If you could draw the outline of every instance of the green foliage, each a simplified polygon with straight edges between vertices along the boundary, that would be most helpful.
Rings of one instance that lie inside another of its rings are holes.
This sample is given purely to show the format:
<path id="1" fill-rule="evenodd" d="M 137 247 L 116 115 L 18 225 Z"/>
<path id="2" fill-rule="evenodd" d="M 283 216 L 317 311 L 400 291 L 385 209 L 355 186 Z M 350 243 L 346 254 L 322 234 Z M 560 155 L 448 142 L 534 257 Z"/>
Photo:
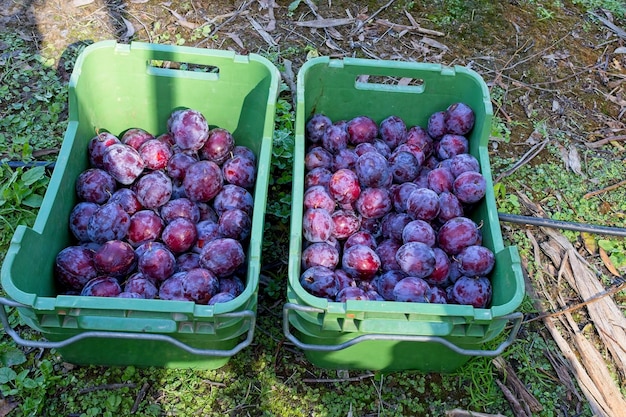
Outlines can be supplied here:
<path id="1" fill-rule="evenodd" d="M 5 44 L 9 46 L 0 57 L 0 93 L 0 158 L 27 161 L 32 159 L 33 150 L 37 149 L 56 148 L 61 143 L 66 125 L 64 120 L 67 110 L 67 87 L 59 78 L 51 62 L 40 55 L 29 50 L 24 40 L 11 31 L 3 31 L 0 35 L 0 44 Z"/>

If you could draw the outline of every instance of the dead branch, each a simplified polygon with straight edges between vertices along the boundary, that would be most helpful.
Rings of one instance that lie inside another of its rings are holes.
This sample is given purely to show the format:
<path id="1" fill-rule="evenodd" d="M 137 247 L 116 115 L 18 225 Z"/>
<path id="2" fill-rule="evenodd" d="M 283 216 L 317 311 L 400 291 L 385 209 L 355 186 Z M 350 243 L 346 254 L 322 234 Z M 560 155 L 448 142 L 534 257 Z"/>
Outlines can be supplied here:
<path id="1" fill-rule="evenodd" d="M 605 26 L 611 30 L 619 37 L 623 39 L 626 39 L 626 31 L 617 26 L 613 23 L 609 21 L 609 20 L 598 15 L 592 12 L 588 12 L 590 14 L 602 22 Z"/>
<path id="2" fill-rule="evenodd" d="M 526 413 L 529 417 L 543 410 L 543 406 L 541 404 L 528 390 L 519 378 L 514 370 L 509 363 L 507 363 L 505 359 L 500 356 L 493 359 L 492 362 L 498 370 L 501 376 L 504 380 L 507 387 L 509 387 L 511 392 L 522 406 L 527 409 Z"/>
<path id="3" fill-rule="evenodd" d="M 533 145 L 514 165 L 510 168 L 501 173 L 494 181 L 494 184 L 498 182 L 503 178 L 512 174 L 523 166 L 529 162 L 542 151 L 549 141 L 549 139 L 546 139 Z"/>
<path id="4" fill-rule="evenodd" d="M 562 314 L 570 313 L 590 304 L 596 302 L 604 297 L 611 296 L 625 289 L 626 289 L 626 282 L 622 283 L 611 288 L 601 292 L 584 301 L 567 307 L 560 310 L 549 313 L 542 314 L 532 318 L 523 321 L 524 324 L 549 317 L 555 317 Z"/>
<path id="5" fill-rule="evenodd" d="M 586 143 L 586 146 L 590 148 L 599 148 L 609 143 L 613 142 L 622 141 L 626 141 L 626 135 L 616 135 L 618 136 L 613 136 L 593 142 Z"/>
<path id="6" fill-rule="evenodd" d="M 531 415 L 526 412 L 518 400 L 508 387 L 498 379 L 496 377 L 495 381 L 498 386 L 509 403 L 515 417 L 531 417 Z"/>
<path id="7" fill-rule="evenodd" d="M 145 396 L 147 392 L 151 385 L 147 382 L 145 382 L 140 390 L 137 395 L 134 403 L 131 409 L 131 414 L 135 414 L 138 410 L 138 408 L 141 403 L 145 397 Z"/>
<path id="8" fill-rule="evenodd" d="M 350 34 L 351 36 L 356 34 L 357 33 L 361 30 L 363 26 L 371 21 L 379 14 L 393 4 L 395 0 L 389 0 L 386 4 L 381 7 L 375 12 L 366 19 L 362 21 L 359 21 L 356 28 L 352 30 Z"/>
<path id="9" fill-rule="evenodd" d="M 376 19 L 375 22 L 377 24 L 388 27 L 394 30 L 399 31 L 405 30 L 408 31 L 412 31 L 433 36 L 445 36 L 445 33 L 433 30 L 422 28 L 421 26 L 411 25 L 413 26 L 399 24 L 391 22 L 385 19 Z"/>

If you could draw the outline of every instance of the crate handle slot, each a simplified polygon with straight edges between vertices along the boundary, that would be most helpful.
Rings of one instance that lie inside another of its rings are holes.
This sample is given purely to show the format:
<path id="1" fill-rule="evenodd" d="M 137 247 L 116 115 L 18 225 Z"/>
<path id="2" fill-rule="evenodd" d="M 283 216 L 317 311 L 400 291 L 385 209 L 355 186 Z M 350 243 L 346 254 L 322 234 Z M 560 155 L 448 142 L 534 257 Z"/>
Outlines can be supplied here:
<path id="1" fill-rule="evenodd" d="M 171 77 L 182 77 L 206 80 L 211 80 L 215 81 L 219 80 L 220 73 L 220 69 L 218 66 L 207 64 L 201 64 L 189 62 L 155 59 L 149 59 L 147 62 L 147 70 L 149 74 L 153 75 Z"/>
<path id="2" fill-rule="evenodd" d="M 11 326 L 8 320 L 7 313 L 4 306 L 20 308 L 28 308 L 28 306 L 2 297 L 0 297 L 0 319 L 7 334 L 18 344 L 27 347 L 48 349 L 46 348 L 55 349 L 62 348 L 84 339 L 91 338 L 106 338 L 140 340 L 156 341 L 167 342 L 192 354 L 202 356 L 230 357 L 241 351 L 252 343 L 255 328 L 256 316 L 254 312 L 250 310 L 220 314 L 215 316 L 221 318 L 247 318 L 250 322 L 250 326 L 248 330 L 246 338 L 233 348 L 228 350 L 208 349 L 199 349 L 188 345 L 170 336 L 161 334 L 156 334 L 109 331 L 88 331 L 58 342 L 43 341 L 41 340 L 35 341 L 23 339 Z"/>
<path id="3" fill-rule="evenodd" d="M 514 342 L 522 323 L 523 315 L 521 312 L 516 312 L 500 317 L 513 322 L 513 326 L 507 339 L 503 341 L 495 350 L 466 349 L 459 347 L 444 338 L 437 336 L 386 334 L 365 334 L 340 344 L 334 345 L 325 345 L 309 344 L 301 342 L 290 330 L 289 319 L 289 315 L 291 311 L 299 311 L 311 313 L 324 313 L 324 310 L 309 306 L 304 306 L 292 303 L 286 303 L 283 308 L 283 331 L 288 340 L 300 349 L 307 350 L 328 352 L 339 351 L 365 341 L 381 340 L 392 341 L 425 342 L 435 342 L 445 346 L 459 354 L 469 356 L 477 356 L 494 357 L 499 355 Z"/>
<path id="4" fill-rule="evenodd" d="M 425 92 L 425 82 L 423 78 L 401 77 L 370 74 L 360 74 L 355 77 L 354 87 L 358 90 L 387 91 L 385 92 L 401 92 L 417 94 Z"/>

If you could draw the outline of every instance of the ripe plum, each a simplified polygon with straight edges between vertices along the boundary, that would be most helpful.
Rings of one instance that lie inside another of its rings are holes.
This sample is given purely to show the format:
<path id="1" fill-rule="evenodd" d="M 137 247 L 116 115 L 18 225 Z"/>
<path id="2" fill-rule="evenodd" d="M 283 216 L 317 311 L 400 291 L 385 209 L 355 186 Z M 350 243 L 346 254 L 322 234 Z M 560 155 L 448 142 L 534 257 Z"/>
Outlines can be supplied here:
<path id="1" fill-rule="evenodd" d="M 212 161 L 221 166 L 230 156 L 235 145 L 235 141 L 233 136 L 228 130 L 221 128 L 214 128 L 209 131 L 208 137 L 199 152 L 201 159 Z"/>
<path id="2" fill-rule="evenodd" d="M 477 224 L 470 219 L 465 217 L 457 217 L 449 220 L 441 226 L 438 232 L 437 239 L 438 246 L 442 249 L 449 255 L 458 255 L 465 247 L 478 244 L 481 239 L 480 232 Z"/>
<path id="3" fill-rule="evenodd" d="M 188 167 L 183 182 L 184 189 L 189 199 L 195 202 L 207 202 L 215 197 L 221 190 L 223 186 L 223 178 L 221 168 L 214 162 L 205 160 L 201 160 Z"/>
<path id="4" fill-rule="evenodd" d="M 158 170 L 156 171 L 152 171 L 139 178 L 133 185 L 133 189 L 143 207 L 150 209 L 156 210 L 165 204 L 170 200 L 173 190 L 173 185 L 171 179 L 162 171 Z"/>
<path id="5" fill-rule="evenodd" d="M 176 145 L 185 150 L 197 151 L 201 149 L 204 144 L 207 140 L 209 135 L 209 126 L 203 114 L 196 110 L 192 109 L 181 109 L 172 112 L 167 122 L 168 131 L 173 134 Z"/>
<path id="6" fill-rule="evenodd" d="M 327 128 L 332 125 L 332 120 L 327 116 L 319 113 L 313 115 L 307 122 L 305 126 L 305 130 L 306 138 L 312 143 L 317 143 L 321 142 Z"/>
<path id="7" fill-rule="evenodd" d="M 355 204 L 357 210 L 364 218 L 381 218 L 392 210 L 393 206 L 389 192 L 387 188 L 381 188 L 369 187 L 362 190 Z"/>
<path id="8" fill-rule="evenodd" d="M 358 157 L 355 166 L 355 171 L 362 187 L 383 187 L 391 185 L 393 179 L 388 160 L 381 154 L 375 151 L 367 152 Z"/>
<path id="9" fill-rule="evenodd" d="M 78 176 L 75 182 L 75 188 L 78 198 L 82 201 L 86 201 L 98 204 L 102 204 L 106 202 L 115 191 L 117 187 L 115 180 L 109 173 L 104 170 L 97 168 L 90 168 L 81 172 Z"/>
<path id="10" fill-rule="evenodd" d="M 462 102 L 458 102 L 450 105 L 445 112 L 445 121 L 446 131 L 449 133 L 461 135 L 465 135 L 471 131 L 475 122 L 475 115 L 470 106 Z"/>
<path id="11" fill-rule="evenodd" d="M 304 212 L 303 219 L 303 234 L 305 239 L 310 242 L 323 242 L 329 240 L 333 232 L 334 223 L 330 213 L 323 209 L 309 209 Z"/>
<path id="12" fill-rule="evenodd" d="M 332 212 L 331 217 L 333 223 L 332 228 L 332 236 L 337 239 L 344 240 L 359 230 L 361 223 L 361 219 L 355 212 L 347 210 L 337 210 Z"/>
<path id="13" fill-rule="evenodd" d="M 453 299 L 457 304 L 471 305 L 476 308 L 486 308 L 491 301 L 493 292 L 491 283 L 489 279 L 485 277 L 481 277 L 473 278 L 465 276 L 462 276 L 457 279 L 452 288 L 451 293 Z"/>
<path id="14" fill-rule="evenodd" d="M 68 246 L 60 251 L 55 258 L 54 272 L 57 280 L 65 287 L 75 290 L 81 290 L 88 281 L 98 276 L 93 259 L 94 251 L 82 246 Z"/>
<path id="15" fill-rule="evenodd" d="M 424 279 L 418 277 L 410 276 L 400 280 L 394 287 L 393 292 L 395 301 L 404 302 L 427 302 L 426 295 L 430 288 L 428 284 Z"/>
<path id="16" fill-rule="evenodd" d="M 407 127 L 403 119 L 397 116 L 393 115 L 384 119 L 379 126 L 379 135 L 383 142 L 387 144 L 392 149 L 405 142 L 407 135 Z"/>
<path id="17" fill-rule="evenodd" d="M 334 270 L 337 266 L 339 262 L 339 252 L 336 247 L 326 242 L 316 242 L 308 246 L 302 251 L 301 258 L 302 270 L 305 270 L 313 266 L 324 266 L 330 269 Z"/>
<path id="18" fill-rule="evenodd" d="M 481 173 L 473 171 L 466 171 L 457 176 L 453 184 L 453 192 L 459 201 L 466 204 L 471 204 L 480 201 L 484 196 L 486 192 L 486 181 L 484 177 Z"/>
<path id="19" fill-rule="evenodd" d="M 300 284 L 306 291 L 315 296 L 332 300 L 334 299 L 338 291 L 338 287 L 333 270 L 323 266 L 313 266 L 313 267 L 306 269 L 301 275 L 299 279 Z"/>
<path id="20" fill-rule="evenodd" d="M 85 285 L 82 289 L 80 295 L 83 296 L 116 297 L 122 292 L 119 282 L 116 278 L 104 276 L 100 276 L 92 279 L 88 282 Z"/>
<path id="21" fill-rule="evenodd" d="M 485 276 L 491 272 L 495 264 L 495 257 L 493 252 L 487 247 L 480 245 L 472 245 L 464 248 L 454 257 L 459 264 L 459 269 L 462 274 L 470 277 L 481 276 Z"/>
<path id="22" fill-rule="evenodd" d="M 130 223 L 127 235 L 127 240 L 134 248 L 146 242 L 154 241 L 160 238 L 162 232 L 164 227 L 164 223 L 161 217 L 153 211 L 145 209 L 137 212 L 130 217 Z"/>
<path id="23" fill-rule="evenodd" d="M 132 184 L 142 173 L 145 167 L 145 163 L 137 150 L 130 146 L 122 143 L 110 145 L 103 154 L 103 169 L 105 170 L 120 183 L 126 185 Z"/>
<path id="24" fill-rule="evenodd" d="M 438 216 L 440 209 L 439 197 L 436 192 L 427 188 L 419 188 L 411 192 L 406 202 L 406 211 L 416 219 L 428 221 L 434 220 Z"/>
<path id="25" fill-rule="evenodd" d="M 224 179 L 227 183 L 239 186 L 251 190 L 255 183 L 256 177 L 256 166 L 254 160 L 240 155 L 235 155 L 224 162 L 222 166 L 222 171 Z"/>
<path id="26" fill-rule="evenodd" d="M 89 220 L 95 211 L 99 208 L 98 204 L 91 202 L 84 201 L 76 204 L 71 211 L 69 218 L 69 226 L 70 230 L 76 239 L 80 242 L 86 242 L 90 240 L 87 230 Z"/>
<path id="27" fill-rule="evenodd" d="M 89 220 L 87 226 L 87 234 L 90 240 L 97 243 L 104 243 L 110 240 L 124 240 L 127 236 L 130 225 L 130 217 L 119 203 L 106 203 L 98 208 L 92 215 Z"/>
<path id="28" fill-rule="evenodd" d="M 136 257 L 134 249 L 129 243 L 118 240 L 111 240 L 101 245 L 94 253 L 94 265 L 99 274 L 114 277 L 121 277 L 126 275 L 131 272 L 136 265 Z"/>
<path id="29" fill-rule="evenodd" d="M 379 270 L 381 266 L 381 260 L 375 251 L 369 247 L 364 245 L 354 245 L 345 250 L 342 257 L 341 264 L 344 271 L 353 278 L 367 281 L 372 280 Z"/>
<path id="30" fill-rule="evenodd" d="M 223 237 L 227 237 L 243 241 L 249 237 L 251 232 L 252 222 L 250 217 L 244 210 L 238 209 L 231 209 L 223 212 L 220 216 L 218 222 L 218 231 Z"/>
<path id="31" fill-rule="evenodd" d="M 139 148 L 138 151 L 145 164 L 145 168 L 152 170 L 157 170 L 164 169 L 167 167 L 169 159 L 172 157 L 173 153 L 170 147 L 165 143 L 156 139 L 150 139 L 142 144 Z"/>
<path id="32" fill-rule="evenodd" d="M 355 146 L 363 142 L 371 142 L 378 136 L 378 127 L 375 121 L 366 116 L 357 116 L 347 122 L 346 128 L 349 136 L 349 143 Z"/>
<path id="33" fill-rule="evenodd" d="M 431 274 L 435 269 L 436 261 L 435 254 L 432 248 L 426 244 L 421 242 L 409 242 L 402 245 L 396 253 L 396 259 L 402 271 L 404 271 L 407 275 L 420 278 L 424 278 Z"/>
<path id="34" fill-rule="evenodd" d="M 142 144 L 149 140 L 154 139 L 154 137 L 152 134 L 141 128 L 130 128 L 123 133 L 120 139 L 122 143 L 131 146 L 138 151 Z"/>
<path id="35" fill-rule="evenodd" d="M 188 250 L 195 244 L 197 237 L 197 233 L 196 224 L 190 219 L 183 217 L 178 217 L 169 222 L 164 228 L 161 235 L 162 240 L 172 253 L 179 254 Z"/>
<path id="36" fill-rule="evenodd" d="M 108 132 L 100 132 L 89 141 L 88 145 L 88 149 L 89 161 L 92 167 L 97 168 L 104 168 L 103 161 L 103 156 L 107 148 L 112 145 L 121 143 L 120 139 L 119 139 L 114 135 Z"/>
<path id="37" fill-rule="evenodd" d="M 243 265 L 245 260 L 245 254 L 242 246 L 240 242 L 231 238 L 219 238 L 206 243 L 203 247 L 200 253 L 200 260 L 201 266 L 211 271 L 219 278 L 225 277 L 231 275 L 237 271 L 237 269 Z"/>

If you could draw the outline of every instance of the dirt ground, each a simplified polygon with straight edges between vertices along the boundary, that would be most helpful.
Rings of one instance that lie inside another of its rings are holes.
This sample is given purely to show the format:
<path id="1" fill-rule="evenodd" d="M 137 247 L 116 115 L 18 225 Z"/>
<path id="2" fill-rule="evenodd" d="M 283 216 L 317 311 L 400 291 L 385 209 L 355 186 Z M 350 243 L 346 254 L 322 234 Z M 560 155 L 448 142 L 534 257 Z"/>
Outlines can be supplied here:
<path id="1" fill-rule="evenodd" d="M 518 161 L 538 142 L 535 127 L 539 121 L 557 129 L 577 147 L 583 149 L 589 143 L 608 138 L 624 139 L 626 131 L 626 31 L 609 12 L 601 10 L 587 12 L 567 2 L 556 8 L 552 3 L 509 0 L 486 5 L 482 1 L 446 2 L 308 0 L 298 2 L 262 0 L 213 1 L 187 0 L 160 1 L 154 0 L 0 0 L 0 30 L 11 30 L 38 46 L 43 53 L 59 59 L 74 45 L 113 38 L 123 42 L 134 40 L 233 50 L 242 54 L 254 52 L 274 56 L 285 68 L 283 75 L 286 84 L 293 88 L 295 73 L 308 57 L 319 55 L 427 62 L 468 66 L 483 76 L 493 94 L 494 113 L 510 133 L 510 142 L 493 141 L 490 148 L 500 158 Z M 565 169 L 576 175 L 575 162 L 565 155 L 562 162 Z M 543 151 L 536 154 L 535 161 L 550 157 Z M 493 173 L 495 179 L 506 175 L 504 171 Z"/>

